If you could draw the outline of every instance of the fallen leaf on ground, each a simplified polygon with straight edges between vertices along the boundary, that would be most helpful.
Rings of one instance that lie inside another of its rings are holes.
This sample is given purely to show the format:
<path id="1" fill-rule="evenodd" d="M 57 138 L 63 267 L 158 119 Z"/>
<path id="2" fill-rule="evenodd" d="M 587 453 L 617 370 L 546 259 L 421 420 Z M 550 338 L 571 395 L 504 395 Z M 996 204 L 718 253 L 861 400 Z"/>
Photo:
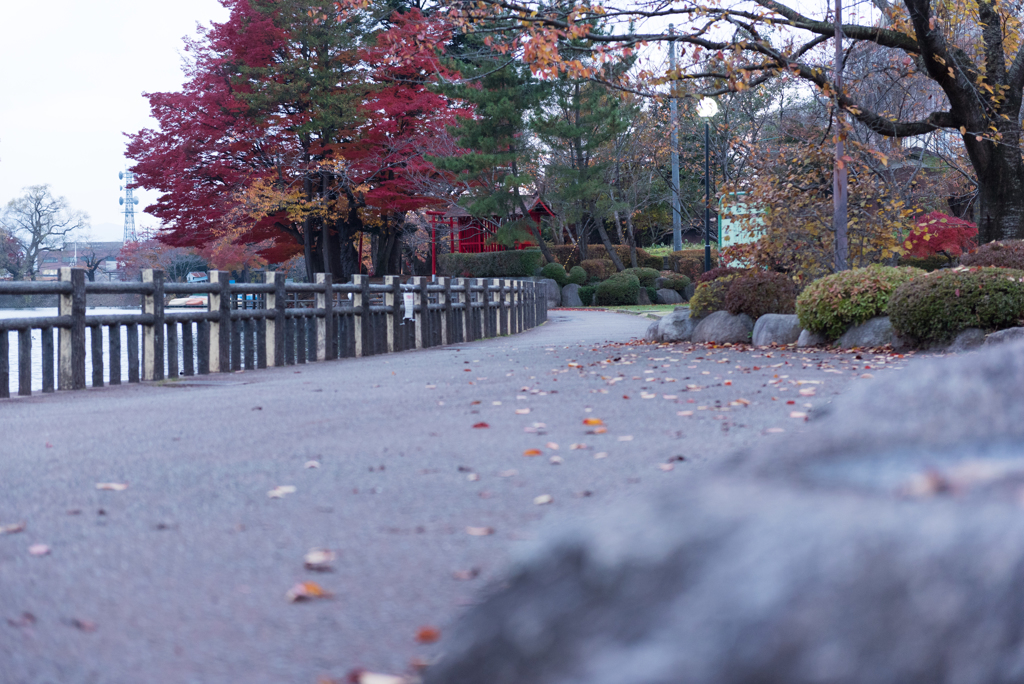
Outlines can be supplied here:
<path id="1" fill-rule="evenodd" d="M 477 481 L 480 479 L 478 474 L 476 473 L 471 473 L 467 475 L 467 480 L 470 481 Z"/>
<path id="2" fill-rule="evenodd" d="M 663 399 L 670 400 L 672 400 L 677 399 L 677 395 L 669 395 L 665 394 L 667 395 L 663 395 Z"/>
<path id="3" fill-rule="evenodd" d="M 84 632 L 94 632 L 97 628 L 97 624 L 93 621 L 76 618 L 71 619 L 72 626 Z"/>
<path id="4" fill-rule="evenodd" d="M 807 419 L 807 413 L 805 412 L 793 411 L 789 413 L 791 418 L 802 419 Z"/>
<path id="5" fill-rule="evenodd" d="M 587 434 L 603 434 L 607 433 L 607 427 L 597 427 L 592 430 L 587 431 Z"/>
<path id="6" fill-rule="evenodd" d="M 550 450 L 558 450 L 560 446 L 556 443 L 552 442 L 548 442 L 544 445 Z"/>
<path id="7" fill-rule="evenodd" d="M 318 548 L 312 548 L 304 557 L 304 564 L 307 569 L 318 571 L 325 571 L 330 569 L 330 565 L 336 559 L 336 554 L 328 549 Z"/>
<path id="8" fill-rule="evenodd" d="M 298 602 L 321 598 L 328 598 L 333 595 L 315 582 L 307 581 L 295 585 L 287 592 L 286 596 L 290 602 Z"/>
<path id="9" fill-rule="evenodd" d="M 680 411 L 676 414 L 680 416 L 687 417 L 691 416 L 695 413 L 691 410 L 686 410 L 688 411 Z"/>
<path id="10" fill-rule="evenodd" d="M 23 521 L 18 523 L 15 523 L 3 525 L 0 525 L 0 535 L 7 534 L 11 534 L 18 533 L 24 531 L 26 525 Z"/>
<path id="11" fill-rule="evenodd" d="M 541 495 L 534 498 L 533 503 L 537 505 L 544 505 L 549 504 L 553 502 L 553 496 L 546 494 L 545 495 Z"/>
<path id="12" fill-rule="evenodd" d="M 315 468 L 319 468 L 321 464 L 315 460 L 311 460 L 304 463 L 304 468 L 311 469 Z"/>
<path id="13" fill-rule="evenodd" d="M 596 452 L 594 456 L 595 459 L 601 459 L 609 457 L 607 452 Z"/>
<path id="14" fill-rule="evenodd" d="M 278 486 L 266 493 L 269 498 L 283 498 L 286 494 L 290 494 L 296 492 L 296 486 L 286 485 L 284 486 Z"/>
<path id="15" fill-rule="evenodd" d="M 643 392 L 641 394 L 641 398 L 644 399 L 652 399 L 656 398 L 656 394 Z"/>
<path id="16" fill-rule="evenodd" d="M 468 526 L 466 529 L 467 534 L 474 536 L 488 536 L 493 534 L 494 532 L 493 528 L 489 527 L 478 527 Z"/>
<path id="17" fill-rule="evenodd" d="M 499 477 L 510 477 L 514 476 L 518 474 L 517 470 L 512 469 L 510 470 L 506 470 L 499 473 Z"/>
<path id="18" fill-rule="evenodd" d="M 431 626 L 423 626 L 416 632 L 416 642 L 422 644 L 428 644 L 437 642 L 440 638 L 441 634 L 439 629 Z"/>
<path id="19" fill-rule="evenodd" d="M 357 671 L 349 675 L 345 681 L 351 684 L 410 684 L 412 680 L 406 677 L 365 671 Z M 324 684 L 342 684 L 335 680 L 325 680 Z"/>
<path id="20" fill-rule="evenodd" d="M 515 412 L 516 414 L 523 415 L 529 414 L 532 410 L 528 408 L 522 408 L 520 409 L 516 409 Z"/>
<path id="21" fill-rule="evenodd" d="M 553 465 L 559 465 L 563 463 L 564 463 L 564 461 L 562 457 L 555 455 L 557 456 L 552 456 L 550 459 L 550 463 Z"/>
<path id="22" fill-rule="evenodd" d="M 96 490 L 123 491 L 127 489 L 128 485 L 124 483 L 96 483 Z"/>
<path id="23" fill-rule="evenodd" d="M 480 568 L 473 567 L 468 570 L 455 571 L 453 574 L 453 578 L 460 581 L 468 581 L 477 577 L 480 573 Z"/>
<path id="24" fill-rule="evenodd" d="M 622 442 L 627 441 L 631 441 L 633 440 L 633 436 L 629 435 L 624 435 L 626 436 L 620 436 L 618 437 L 618 441 Z"/>
<path id="25" fill-rule="evenodd" d="M 662 463 L 664 464 L 659 464 L 659 468 L 663 471 L 672 471 L 674 468 L 673 464 L 669 463 Z"/>
<path id="26" fill-rule="evenodd" d="M 488 423 L 484 422 L 480 422 L 475 424 L 471 427 L 478 429 L 488 428 L 490 427 Z"/>
<path id="27" fill-rule="evenodd" d="M 570 445 L 570 450 L 584 450 L 588 448 L 586 444 L 582 443 L 574 443 Z"/>
<path id="28" fill-rule="evenodd" d="M 816 392 L 815 388 L 803 388 L 798 391 L 801 396 L 815 396 Z"/>
<path id="29" fill-rule="evenodd" d="M 10 626 L 22 628 L 32 626 L 36 621 L 36 617 L 31 613 L 26 611 L 22 613 L 20 617 L 16 619 L 8 618 L 7 621 Z"/>
<path id="30" fill-rule="evenodd" d="M 768 428 L 764 431 L 767 433 L 783 433 L 785 430 L 782 428 L 772 427 L 774 428 Z"/>
<path id="31" fill-rule="evenodd" d="M 37 543 L 30 546 L 28 550 L 29 553 L 34 556 L 41 556 L 48 555 L 51 550 L 49 546 L 41 543 Z"/>
<path id="32" fill-rule="evenodd" d="M 749 406 L 751 403 L 751 401 L 743 398 L 739 398 L 729 404 L 732 405 L 738 405 Z"/>
<path id="33" fill-rule="evenodd" d="M 603 420 L 596 418 L 587 418 L 583 420 L 583 424 L 593 426 L 599 425 L 603 425 Z"/>
<path id="34" fill-rule="evenodd" d="M 528 449 L 523 452 L 523 456 L 532 457 L 542 455 L 542 451 L 538 449 Z"/>

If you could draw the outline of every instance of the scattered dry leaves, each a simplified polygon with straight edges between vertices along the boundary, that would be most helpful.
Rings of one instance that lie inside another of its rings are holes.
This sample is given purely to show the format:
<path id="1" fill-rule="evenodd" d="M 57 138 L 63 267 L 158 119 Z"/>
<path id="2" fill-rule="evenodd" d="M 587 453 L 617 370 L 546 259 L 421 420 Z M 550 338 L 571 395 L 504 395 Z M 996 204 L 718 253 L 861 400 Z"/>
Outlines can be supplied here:
<path id="1" fill-rule="evenodd" d="M 468 535 L 473 536 L 489 536 L 494 533 L 494 529 L 490 527 L 479 527 L 469 526 L 465 528 Z"/>
<path id="2" fill-rule="evenodd" d="M 319 599 L 328 598 L 333 595 L 316 583 L 317 582 L 308 581 L 296 584 L 285 594 L 290 602 L 298 602 Z"/>
<path id="3" fill-rule="evenodd" d="M 119 483 L 108 482 L 104 483 L 96 483 L 96 490 L 120 491 L 124 491 L 128 488 L 128 484 L 124 483 Z"/>
<path id="4" fill-rule="evenodd" d="M 429 644 L 437 642 L 441 638 L 441 633 L 438 628 L 430 626 L 423 626 L 418 629 L 415 638 L 417 643 L 424 644 Z"/>

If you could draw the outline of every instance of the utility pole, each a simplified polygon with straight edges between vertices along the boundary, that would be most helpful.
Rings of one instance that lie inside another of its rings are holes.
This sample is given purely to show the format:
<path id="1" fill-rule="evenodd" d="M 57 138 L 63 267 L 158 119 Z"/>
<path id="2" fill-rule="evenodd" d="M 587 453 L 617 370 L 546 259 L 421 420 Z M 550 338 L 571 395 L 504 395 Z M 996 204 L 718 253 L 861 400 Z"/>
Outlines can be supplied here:
<path id="1" fill-rule="evenodd" d="M 671 90 L 670 105 L 671 127 L 671 162 L 672 184 L 672 214 L 673 236 L 673 251 L 682 250 L 681 229 L 680 187 L 678 144 L 678 110 L 676 94 L 676 78 L 675 41 L 671 40 L 669 48 L 670 72 L 671 76 L 670 86 Z M 674 26 L 670 24 L 669 29 L 670 35 L 674 35 Z"/>
<path id="2" fill-rule="evenodd" d="M 836 105 L 835 112 L 837 126 L 835 162 L 833 181 L 835 251 L 835 268 L 836 272 L 848 270 L 847 201 L 848 189 L 846 164 L 844 160 L 844 134 L 839 98 L 842 92 L 843 52 L 843 34 L 841 22 L 842 12 L 842 0 L 835 0 L 835 57 L 834 66 L 835 70 L 834 81 Z"/>

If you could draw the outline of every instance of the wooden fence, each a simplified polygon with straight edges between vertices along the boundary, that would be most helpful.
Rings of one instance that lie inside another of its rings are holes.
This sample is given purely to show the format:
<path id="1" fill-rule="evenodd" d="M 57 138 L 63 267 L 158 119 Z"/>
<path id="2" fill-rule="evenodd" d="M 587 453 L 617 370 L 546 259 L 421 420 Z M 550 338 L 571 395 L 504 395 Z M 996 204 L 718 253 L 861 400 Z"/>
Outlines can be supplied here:
<path id="1" fill-rule="evenodd" d="M 519 332 L 540 325 L 547 318 L 546 297 L 533 281 L 494 279 L 411 278 L 404 284 L 397 276 L 384 277 L 384 283 L 371 283 L 368 276 L 354 276 L 350 283 L 333 283 L 330 274 L 318 274 L 313 284 L 286 283 L 281 273 L 267 272 L 263 283 L 229 283 L 229 272 L 211 271 L 209 283 L 165 283 L 162 270 L 145 270 L 141 282 L 87 282 L 83 269 L 61 268 L 58 282 L 0 282 L 0 294 L 59 294 L 58 316 L 0 319 L 0 398 L 10 397 L 10 332 L 17 331 L 18 396 L 32 395 L 33 330 L 41 331 L 41 391 L 87 388 L 120 384 L 125 375 L 121 360 L 126 357 L 128 382 L 307 363 L 354 356 L 362 356 L 457 343 Z M 141 295 L 140 313 L 87 314 L 87 297 L 94 292 Z M 168 295 L 209 294 L 207 310 L 165 311 L 164 300 Z M 414 319 L 405 320 L 408 294 Z M 87 382 L 87 353 L 92 371 Z"/>

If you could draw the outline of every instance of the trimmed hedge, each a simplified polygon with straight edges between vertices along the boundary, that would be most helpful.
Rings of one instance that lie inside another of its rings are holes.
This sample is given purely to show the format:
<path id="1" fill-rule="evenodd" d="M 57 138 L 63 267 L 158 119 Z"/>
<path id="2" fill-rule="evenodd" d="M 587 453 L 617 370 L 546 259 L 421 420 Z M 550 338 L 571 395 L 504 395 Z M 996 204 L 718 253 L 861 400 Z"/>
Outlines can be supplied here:
<path id="1" fill-rule="evenodd" d="M 569 278 L 564 267 L 560 264 L 556 263 L 547 263 L 541 270 L 541 277 L 555 280 L 560 287 L 564 287 L 569 282 Z"/>
<path id="2" fill-rule="evenodd" d="M 687 276 L 679 274 L 670 273 L 668 274 L 663 274 L 663 287 L 667 289 L 672 289 L 685 297 L 686 288 L 693 282 Z"/>
<path id="3" fill-rule="evenodd" d="M 925 257 L 902 256 L 899 260 L 898 265 L 918 268 L 927 272 L 930 272 L 949 267 L 953 262 L 948 258 L 941 254 L 936 254 Z"/>
<path id="4" fill-rule="evenodd" d="M 964 266 L 979 267 L 997 267 L 1024 270 L 1024 240 L 1008 240 L 987 243 L 981 246 L 974 252 L 961 256 L 960 264 Z"/>
<path id="5" fill-rule="evenodd" d="M 571 269 L 574 265 L 581 265 L 579 249 L 574 245 L 549 246 L 553 257 L 566 268 Z M 661 257 L 653 256 L 641 248 L 637 248 L 637 257 L 638 267 L 661 269 L 663 261 Z M 601 244 L 590 244 L 588 248 L 588 261 L 598 259 L 611 261 L 606 248 Z M 631 264 L 628 245 L 614 245 L 615 250 L 622 262 L 627 267 Z"/>
<path id="6" fill-rule="evenodd" d="M 543 254 L 538 250 L 507 250 L 507 251 L 472 254 L 439 254 L 437 258 L 439 275 L 453 277 L 491 278 L 496 277 L 530 277 L 543 265 Z"/>
<path id="7" fill-rule="evenodd" d="M 587 271 L 579 266 L 575 266 L 568 272 L 568 279 L 569 283 L 580 285 L 584 285 L 588 282 L 589 278 Z"/>
<path id="8" fill-rule="evenodd" d="M 794 314 L 797 293 L 795 283 L 788 277 L 782 274 L 773 272 L 754 272 L 735 277 L 729 287 L 725 300 L 725 309 L 732 314 L 746 314 L 755 320 L 766 314 Z"/>
<path id="9" fill-rule="evenodd" d="M 657 289 L 652 286 L 648 287 L 644 287 L 647 293 L 649 302 L 652 304 L 657 304 Z"/>
<path id="10" fill-rule="evenodd" d="M 604 280 L 617 272 L 612 261 L 603 259 L 590 259 L 582 262 L 579 266 L 588 274 L 588 279 Z"/>
<path id="11" fill-rule="evenodd" d="M 913 279 L 898 287 L 889 299 L 888 312 L 894 329 L 901 335 L 923 343 L 942 343 L 951 341 L 957 334 L 968 328 L 995 330 L 1018 326 L 1024 316 L 1024 271 L 997 267 L 975 268 L 962 267 L 934 272 Z"/>
<path id="12" fill-rule="evenodd" d="M 888 267 L 873 265 L 868 267 L 833 274 L 812 282 L 797 298 L 796 311 L 802 326 L 813 333 L 823 334 L 830 339 L 837 339 L 850 327 L 861 324 L 874 317 L 885 315 L 890 297 L 897 288 L 911 279 L 924 273 L 919 269 L 908 267 Z"/>
<path id="13" fill-rule="evenodd" d="M 717 311 L 725 309 L 725 303 L 728 292 L 733 280 L 739 276 L 733 275 L 725 275 L 717 279 L 708 282 L 700 283 L 696 286 L 694 294 L 689 301 L 691 318 L 702 318 Z"/>
<path id="14" fill-rule="evenodd" d="M 595 286 L 584 285 L 579 288 L 578 293 L 583 306 L 592 306 L 594 302 L 594 295 L 596 290 Z"/>
<path id="15" fill-rule="evenodd" d="M 657 270 L 649 268 L 626 268 L 623 272 L 637 276 L 642 287 L 653 287 L 657 278 L 660 277 L 660 272 Z"/>
<path id="16" fill-rule="evenodd" d="M 639 279 L 634 275 L 622 272 L 614 274 L 606 280 L 598 284 L 595 291 L 596 299 L 595 303 L 603 305 L 636 305 L 638 301 L 640 285 Z"/>

